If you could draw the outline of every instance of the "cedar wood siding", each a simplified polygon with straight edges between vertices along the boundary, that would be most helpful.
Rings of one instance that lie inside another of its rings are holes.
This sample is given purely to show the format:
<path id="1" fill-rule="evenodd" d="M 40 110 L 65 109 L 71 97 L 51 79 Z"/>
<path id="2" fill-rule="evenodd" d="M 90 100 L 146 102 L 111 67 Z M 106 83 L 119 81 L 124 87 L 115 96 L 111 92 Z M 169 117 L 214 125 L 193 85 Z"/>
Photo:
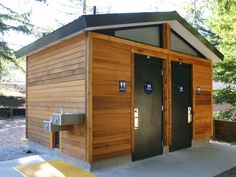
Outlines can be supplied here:
<path id="1" fill-rule="evenodd" d="M 193 140 L 209 138 L 212 136 L 213 123 L 212 106 L 212 64 L 210 60 L 208 60 L 192 56 L 175 52 L 168 49 L 162 49 L 110 36 L 95 33 L 91 33 L 93 44 L 92 72 L 93 74 L 92 86 L 93 90 L 93 112 L 92 135 L 92 159 L 96 160 L 132 152 L 134 138 L 133 135 L 133 104 L 134 96 L 132 85 L 133 66 L 132 57 L 134 53 L 142 54 L 164 59 L 163 67 L 164 67 L 164 122 L 164 141 L 165 145 L 170 145 L 172 141 L 171 98 L 171 61 L 177 61 L 189 64 L 192 64 L 192 82 L 193 92 L 192 96 L 193 118 Z M 127 93 L 119 93 L 118 80 L 127 80 Z M 197 85 L 201 85 L 201 95 L 196 94 Z"/>
<path id="2" fill-rule="evenodd" d="M 193 66 L 193 80 L 194 100 L 194 120 L 193 139 L 197 140 L 198 139 L 204 139 L 213 136 L 213 106 L 212 89 L 213 91 L 212 84 L 212 63 L 210 62 L 208 63 L 203 63 L 201 64 L 199 63 Z M 199 96 L 197 93 L 197 86 L 200 85 L 201 87 L 201 93 Z"/>
<path id="3" fill-rule="evenodd" d="M 53 135 L 42 130 L 42 120 L 48 120 L 50 115 L 54 112 L 58 112 L 61 107 L 65 108 L 65 112 L 78 112 L 90 114 L 86 116 L 87 120 L 87 125 L 83 124 L 78 126 L 74 126 L 73 130 L 60 132 L 62 136 L 61 151 L 64 153 L 83 160 L 92 161 L 120 155 L 132 153 L 134 137 L 133 134 L 133 105 L 134 101 L 133 82 L 133 56 L 135 53 L 144 55 L 148 55 L 163 59 L 164 73 L 164 104 L 164 141 L 165 145 L 171 145 L 171 78 L 170 61 L 177 61 L 192 64 L 193 76 L 193 140 L 208 138 L 212 136 L 213 125 L 212 108 L 212 65 L 211 61 L 172 51 L 113 37 L 95 33 L 88 32 L 88 35 L 82 34 L 63 41 L 59 43 L 27 57 L 27 122 L 28 138 L 31 140 L 49 147 L 53 145 Z M 127 84 L 127 91 L 119 93 L 118 80 L 126 80 Z M 201 95 L 196 94 L 197 85 L 201 85 Z M 88 45 L 86 41 L 90 41 Z M 89 54 L 85 52 L 89 50 Z"/>
<path id="4" fill-rule="evenodd" d="M 27 57 L 27 122 L 28 138 L 33 141 L 48 147 L 53 147 L 54 138 L 52 133 L 48 133 L 42 129 L 42 120 L 49 120 L 49 116 L 53 113 L 59 113 L 62 106 L 65 112 L 76 112 L 85 113 L 85 84 L 86 46 L 86 38 L 85 34 L 81 34 L 42 50 Z M 61 131 L 61 146 L 60 150 L 64 153 L 80 159 L 86 159 L 86 128 L 85 124 L 74 126 L 71 131 Z"/>
<path id="5" fill-rule="evenodd" d="M 115 43 L 98 39 L 93 39 L 93 61 L 92 66 L 93 80 L 92 84 L 93 92 L 93 124 L 92 128 L 93 132 L 92 136 L 93 138 L 92 153 L 93 160 L 96 160 L 108 157 L 116 156 L 121 154 L 130 153 L 131 151 L 131 112 L 131 55 L 129 46 L 125 46 L 118 43 Z M 126 80 L 127 86 L 127 92 L 119 92 L 118 81 L 121 80 Z"/>

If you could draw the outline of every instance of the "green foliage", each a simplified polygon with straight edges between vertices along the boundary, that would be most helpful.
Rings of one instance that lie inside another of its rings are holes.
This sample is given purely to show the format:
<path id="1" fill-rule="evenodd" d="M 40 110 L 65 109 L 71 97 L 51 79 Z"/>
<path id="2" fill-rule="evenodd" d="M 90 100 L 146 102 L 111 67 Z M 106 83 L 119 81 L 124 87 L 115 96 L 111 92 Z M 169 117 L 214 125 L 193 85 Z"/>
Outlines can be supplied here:
<path id="1" fill-rule="evenodd" d="M 236 91 L 235 87 L 229 86 L 225 88 L 224 88 L 221 90 L 215 90 L 214 93 L 215 103 L 221 104 L 226 103 L 228 103 L 234 106 L 236 106 Z"/>
<path id="2" fill-rule="evenodd" d="M 219 111 L 214 113 L 214 118 L 217 120 L 232 121 L 236 121 L 236 111 L 235 107 L 230 107 L 230 108 L 224 111 Z"/>
<path id="3" fill-rule="evenodd" d="M 236 12 L 235 14 L 236 8 L 236 0 L 215 0 L 212 4 L 211 10 L 212 14 L 211 18 L 208 19 L 207 22 L 210 27 L 213 31 L 219 35 L 219 39 L 220 45 L 219 43 L 218 47 L 220 50 L 225 56 L 225 60 L 235 60 L 236 58 L 236 37 L 235 39 L 236 33 Z"/>
<path id="4" fill-rule="evenodd" d="M 223 89 L 214 91 L 214 98 L 216 103 L 227 103 L 233 106 L 225 111 L 217 112 L 215 115 L 217 119 L 222 119 L 235 120 L 236 93 L 236 12 L 236 0 L 191 0 L 188 5 L 186 9 L 186 17 L 189 22 L 205 37 L 214 45 L 224 54 L 224 61 L 216 64 L 214 64 L 213 73 L 214 71 L 214 81 L 220 82 L 224 85 Z"/>
<path id="5" fill-rule="evenodd" d="M 23 107 L 25 103 L 25 99 L 24 97 L 14 96 L 9 96 L 1 95 L 0 93 L 0 107 Z"/>
<path id="6" fill-rule="evenodd" d="M 29 16 L 30 14 L 29 13 L 19 14 L 16 12 L 7 7 L 0 3 L 0 74 L 6 71 L 9 64 L 13 64 L 22 69 L 22 68 L 19 63 L 19 60 L 16 60 L 15 55 L 14 57 L 14 52 L 9 46 L 6 41 L 4 41 L 3 37 L 4 35 L 8 35 L 9 32 L 13 31 L 17 32 L 21 32 L 25 34 L 30 34 L 32 33 L 33 25 L 30 24 Z"/>
<path id="7" fill-rule="evenodd" d="M 199 34 L 200 33 L 206 38 L 214 45 L 218 45 L 220 43 L 218 42 L 219 36 L 211 30 L 205 22 L 208 17 L 209 11 L 208 5 L 210 2 L 210 0 L 190 0 L 186 6 L 185 9 L 186 13 L 185 14 L 185 18 L 194 28 L 198 30 Z"/>
<path id="8" fill-rule="evenodd" d="M 220 51 L 224 54 L 225 58 L 223 62 L 218 63 L 214 65 L 214 80 L 219 81 L 223 83 L 228 86 L 222 90 L 222 94 L 216 94 L 221 98 L 215 98 L 221 100 L 227 103 L 234 104 L 235 106 L 236 102 L 235 99 L 231 100 L 232 96 L 236 97 L 234 96 L 235 92 L 236 80 L 236 12 L 235 14 L 236 8 L 236 0 L 215 0 L 212 9 L 212 17 L 207 20 L 208 24 L 214 32 L 218 34 L 220 38 L 219 39 L 219 43 L 218 47 Z M 225 99 L 220 95 L 225 94 Z"/>
<path id="9" fill-rule="evenodd" d="M 212 16 L 206 21 L 214 33 L 218 34 L 219 38 L 218 40 L 219 42 L 218 48 L 224 55 L 224 61 L 214 65 L 214 80 L 223 83 L 226 87 L 223 89 L 214 91 L 214 96 L 216 103 L 228 103 L 232 105 L 232 107 L 225 111 L 218 112 L 216 115 L 216 119 L 231 120 L 236 120 L 235 116 L 236 112 L 235 110 L 236 102 L 236 12 L 236 0 L 214 0 L 211 4 L 211 10 Z"/>

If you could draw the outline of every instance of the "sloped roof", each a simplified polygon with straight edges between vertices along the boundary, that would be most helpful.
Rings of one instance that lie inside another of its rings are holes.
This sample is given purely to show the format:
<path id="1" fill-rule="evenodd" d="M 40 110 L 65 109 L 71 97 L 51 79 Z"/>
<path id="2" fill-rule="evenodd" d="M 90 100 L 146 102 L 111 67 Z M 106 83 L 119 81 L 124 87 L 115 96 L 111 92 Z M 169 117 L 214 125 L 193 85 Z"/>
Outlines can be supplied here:
<path id="1" fill-rule="evenodd" d="M 101 29 L 111 29 L 125 27 L 143 26 L 148 25 L 153 25 L 157 24 L 166 23 L 170 24 L 172 29 L 174 30 L 188 42 L 207 58 L 213 60 L 213 62 L 218 62 L 224 59 L 223 54 L 219 51 L 199 33 L 184 19 L 175 11 L 170 12 L 155 12 L 133 13 L 109 14 L 88 15 L 84 15 L 72 22 L 58 29 L 53 32 L 48 34 L 32 43 L 22 48 L 16 52 L 17 58 L 29 55 L 44 48 L 48 47 L 64 39 L 71 37 L 80 33 L 84 31 L 91 31 Z"/>

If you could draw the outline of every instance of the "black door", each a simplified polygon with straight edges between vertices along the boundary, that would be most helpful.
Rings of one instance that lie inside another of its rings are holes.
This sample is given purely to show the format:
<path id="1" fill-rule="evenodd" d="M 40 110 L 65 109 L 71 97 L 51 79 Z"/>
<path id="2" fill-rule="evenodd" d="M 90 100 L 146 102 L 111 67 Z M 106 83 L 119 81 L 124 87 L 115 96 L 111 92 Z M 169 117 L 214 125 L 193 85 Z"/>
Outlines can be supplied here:
<path id="1" fill-rule="evenodd" d="M 192 133 L 192 128 L 191 117 L 188 116 L 191 111 L 192 94 L 191 92 L 192 88 L 191 75 L 191 65 L 177 62 L 172 62 L 172 68 L 171 66 L 172 72 L 172 144 L 170 147 L 170 151 L 173 151 L 185 148 L 191 147 Z"/>
<path id="2" fill-rule="evenodd" d="M 134 147 L 133 160 L 137 160 L 142 159 L 161 154 L 163 153 L 162 140 L 162 77 L 161 73 L 162 67 L 162 62 L 160 59 L 139 55 L 135 55 L 135 107 L 134 116 L 135 136 Z"/>

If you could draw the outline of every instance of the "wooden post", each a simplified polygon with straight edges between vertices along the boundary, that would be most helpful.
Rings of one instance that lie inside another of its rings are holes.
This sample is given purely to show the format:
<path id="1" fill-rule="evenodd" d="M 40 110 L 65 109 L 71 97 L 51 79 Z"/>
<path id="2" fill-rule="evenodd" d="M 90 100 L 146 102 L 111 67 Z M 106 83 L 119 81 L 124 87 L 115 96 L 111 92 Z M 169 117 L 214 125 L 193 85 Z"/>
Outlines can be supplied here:
<path id="1" fill-rule="evenodd" d="M 211 70 L 211 118 L 212 116 L 211 123 L 211 137 L 214 137 L 214 133 L 215 135 L 214 130 L 215 130 L 214 127 L 214 112 L 213 114 L 214 110 L 214 104 L 213 99 L 214 101 L 213 96 L 213 64 L 211 60 L 210 64 Z"/>
<path id="2" fill-rule="evenodd" d="M 55 132 L 51 132 L 50 135 L 50 147 L 52 150 L 55 146 Z"/>
<path id="3" fill-rule="evenodd" d="M 164 25 L 163 23 L 163 28 L 162 32 L 163 31 L 162 36 L 163 42 L 162 40 L 162 45 L 164 49 L 171 49 L 171 28 L 169 24 L 165 23 Z"/>
<path id="4" fill-rule="evenodd" d="M 192 140 L 196 139 L 195 138 L 195 133 L 196 135 L 195 130 L 195 108 L 196 110 L 195 105 L 195 98 L 196 100 L 195 93 L 195 89 L 196 85 L 195 80 L 195 66 L 193 63 L 192 68 L 192 117 L 193 115 L 192 122 Z"/>
<path id="5" fill-rule="evenodd" d="M 86 50 L 87 54 L 86 59 L 86 79 L 85 77 L 86 83 L 86 130 L 87 134 L 86 147 L 86 158 L 88 162 L 92 162 L 93 158 L 92 153 L 93 145 L 92 147 L 93 141 L 92 127 L 93 117 L 93 96 L 92 83 L 93 85 L 92 78 L 92 69 L 93 51 L 93 43 L 92 34 L 88 32 L 86 36 L 87 36 L 87 38 L 86 43 L 87 41 Z"/>
<path id="6" fill-rule="evenodd" d="M 164 88 L 163 86 L 164 110 L 164 145 L 168 146 L 169 145 L 171 144 L 171 123 L 172 125 L 171 119 L 172 115 L 171 117 L 171 63 L 169 59 L 169 57 L 167 57 L 167 58 L 163 63 L 163 72 L 164 70 L 163 82 Z M 169 24 L 165 23 L 164 25 L 163 23 L 162 38 L 162 48 L 170 50 L 171 48 L 171 28 Z"/>
<path id="7" fill-rule="evenodd" d="M 27 140 L 28 138 L 28 57 L 26 57 L 26 89 L 25 94 L 26 92 L 25 103 L 25 125 L 26 129 L 25 134 Z"/>

